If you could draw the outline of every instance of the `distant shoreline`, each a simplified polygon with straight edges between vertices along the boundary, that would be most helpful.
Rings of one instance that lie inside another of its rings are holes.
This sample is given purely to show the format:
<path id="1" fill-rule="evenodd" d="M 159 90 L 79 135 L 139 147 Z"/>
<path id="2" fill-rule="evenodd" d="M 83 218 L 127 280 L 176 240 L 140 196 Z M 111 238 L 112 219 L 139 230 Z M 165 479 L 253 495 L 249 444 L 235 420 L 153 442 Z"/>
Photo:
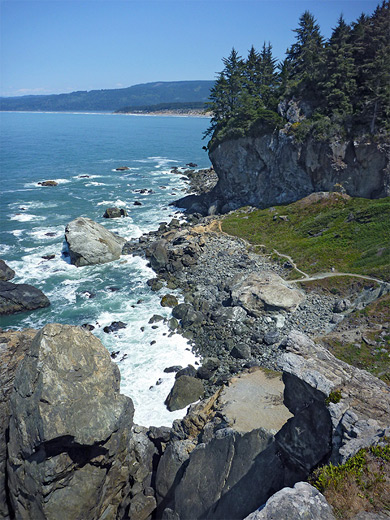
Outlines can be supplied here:
<path id="1" fill-rule="evenodd" d="M 156 116 L 179 117 L 195 117 L 210 118 L 212 117 L 210 113 L 204 113 L 200 111 L 187 111 L 189 112 L 171 110 L 171 111 L 142 112 L 133 112 L 129 113 L 125 112 L 121 113 L 108 111 L 64 111 L 20 110 L 0 110 L 0 114 L 3 113 L 38 114 L 61 114 L 84 115 L 99 115 L 122 116 Z"/>

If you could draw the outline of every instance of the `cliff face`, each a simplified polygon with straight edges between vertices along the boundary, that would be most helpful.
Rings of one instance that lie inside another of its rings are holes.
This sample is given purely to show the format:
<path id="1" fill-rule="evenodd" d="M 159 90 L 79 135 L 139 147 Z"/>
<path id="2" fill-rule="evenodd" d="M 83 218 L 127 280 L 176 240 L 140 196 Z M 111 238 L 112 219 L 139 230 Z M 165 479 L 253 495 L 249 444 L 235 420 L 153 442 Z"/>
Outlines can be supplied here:
<path id="1" fill-rule="evenodd" d="M 202 198 L 198 197 L 188 197 L 179 201 L 177 205 L 208 214 L 219 212 L 225 213 L 231 210 L 248 205 L 263 207 L 294 202 L 316 191 L 337 191 L 343 188 L 347 194 L 354 197 L 377 198 L 390 196 L 390 143 L 385 141 L 371 142 L 366 141 L 330 142 L 319 142 L 310 137 L 302 143 L 298 143 L 286 129 L 259 137 L 248 137 L 222 142 L 210 152 L 210 159 L 218 176 L 219 180 L 214 189 Z"/>
<path id="2" fill-rule="evenodd" d="M 281 130 L 281 132 L 257 138 L 244 138 L 221 143 L 210 154 L 210 158 L 219 177 L 219 181 L 214 190 L 210 195 L 210 205 L 216 201 L 218 210 L 224 212 L 246 205 L 265 207 L 270 205 L 293 202 L 315 191 L 337 191 L 336 184 L 340 184 L 349 195 L 355 197 L 377 198 L 390 196 L 390 144 L 361 142 L 318 142 L 311 138 L 300 144 Z"/>

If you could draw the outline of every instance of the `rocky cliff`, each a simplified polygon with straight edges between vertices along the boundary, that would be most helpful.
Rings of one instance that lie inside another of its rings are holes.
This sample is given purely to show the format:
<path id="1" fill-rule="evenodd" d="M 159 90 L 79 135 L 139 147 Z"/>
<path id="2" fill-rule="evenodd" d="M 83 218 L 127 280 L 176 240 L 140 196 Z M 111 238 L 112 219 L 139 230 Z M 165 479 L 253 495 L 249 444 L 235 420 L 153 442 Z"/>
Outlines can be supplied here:
<path id="1" fill-rule="evenodd" d="M 336 191 L 341 190 L 354 197 L 378 198 L 390 196 L 390 144 L 387 140 L 333 141 L 318 141 L 309 136 L 304 142 L 298 142 L 289 130 L 291 124 L 280 130 L 257 137 L 246 137 L 219 143 L 210 153 L 210 159 L 219 178 L 217 185 L 210 193 L 200 197 L 190 196 L 178 201 L 177 205 L 203 214 L 224 213 L 243 206 L 267 207 L 272 205 L 290 203 L 317 191 Z"/>

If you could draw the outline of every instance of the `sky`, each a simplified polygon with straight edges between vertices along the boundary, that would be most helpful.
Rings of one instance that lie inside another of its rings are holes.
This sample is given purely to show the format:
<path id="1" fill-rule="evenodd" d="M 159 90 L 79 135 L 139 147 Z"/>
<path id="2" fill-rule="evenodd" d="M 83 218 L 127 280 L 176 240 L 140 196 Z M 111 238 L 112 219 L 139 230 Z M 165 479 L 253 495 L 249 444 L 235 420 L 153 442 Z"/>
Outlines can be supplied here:
<path id="1" fill-rule="evenodd" d="M 299 17 L 308 9 L 316 18 L 324 37 L 328 38 L 341 13 L 348 24 L 355 21 L 362 12 L 371 15 L 380 1 L 374 0 L 87 0 L 0 0 L 0 96 L 62 93 L 74 91 L 128 87 L 136 84 L 158 81 L 213 80 L 223 67 L 222 58 L 227 57 L 233 46 L 244 58 L 253 44 L 259 50 L 265 41 L 271 42 L 275 57 L 282 61 L 286 50 L 294 41 L 294 28 L 298 27 Z"/>

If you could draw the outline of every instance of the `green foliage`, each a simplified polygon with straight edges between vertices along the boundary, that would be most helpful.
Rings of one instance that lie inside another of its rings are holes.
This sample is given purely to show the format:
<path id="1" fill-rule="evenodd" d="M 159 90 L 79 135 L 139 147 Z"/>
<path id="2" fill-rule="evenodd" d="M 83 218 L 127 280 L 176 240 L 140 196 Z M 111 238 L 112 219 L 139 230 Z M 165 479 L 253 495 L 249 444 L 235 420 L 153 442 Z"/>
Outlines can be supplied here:
<path id="1" fill-rule="evenodd" d="M 331 403 L 337 404 L 341 400 L 342 396 L 341 391 L 339 390 L 334 390 L 336 391 L 331 391 L 327 398 L 325 399 L 325 403 L 327 406 Z"/>
<path id="2" fill-rule="evenodd" d="M 278 219 L 274 220 L 275 212 L 268 209 L 256 210 L 244 216 L 238 212 L 229 215 L 223 220 L 222 227 L 225 232 L 245 239 L 254 245 L 264 244 L 269 251 L 276 249 L 281 253 L 289 255 L 293 258 L 299 268 L 309 273 L 324 272 L 332 270 L 370 275 L 390 280 L 390 198 L 374 200 L 364 199 L 346 199 L 336 193 L 327 199 L 321 199 L 317 202 L 309 203 L 302 201 L 278 207 L 277 214 L 288 216 L 288 221 Z"/>
<path id="3" fill-rule="evenodd" d="M 341 15 L 329 40 L 325 41 L 320 32 L 320 28 L 312 14 L 307 11 L 300 17 L 294 44 L 287 50 L 286 59 L 278 65 L 272 55 L 272 46 L 264 44 L 260 53 L 252 46 L 246 60 L 239 57 L 234 49 L 228 58 L 223 60 L 225 67 L 219 76 L 212 90 L 208 107 L 213 113 L 210 127 L 204 135 L 210 137 L 209 150 L 224 139 L 245 135 L 259 135 L 282 127 L 277 112 L 278 102 L 287 99 L 304 100 L 311 108 L 311 115 L 301 121 L 290 126 L 289 131 L 298 142 L 304 142 L 309 135 L 318 141 L 350 138 L 364 134 L 376 135 L 390 132 L 390 19 L 389 0 L 384 0 L 370 17 L 363 15 L 354 23 L 348 26 Z"/>

